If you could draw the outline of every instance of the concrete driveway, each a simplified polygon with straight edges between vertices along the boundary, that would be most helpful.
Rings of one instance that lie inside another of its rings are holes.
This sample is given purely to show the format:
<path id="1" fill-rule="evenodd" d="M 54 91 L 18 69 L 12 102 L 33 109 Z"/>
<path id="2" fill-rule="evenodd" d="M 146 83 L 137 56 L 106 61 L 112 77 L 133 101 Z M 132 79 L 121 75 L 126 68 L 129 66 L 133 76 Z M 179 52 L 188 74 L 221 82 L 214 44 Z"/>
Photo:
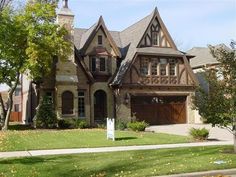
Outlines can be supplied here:
<path id="1" fill-rule="evenodd" d="M 231 141 L 233 140 L 233 136 L 228 130 L 216 127 L 213 127 L 209 124 L 175 124 L 171 125 L 165 125 L 151 126 L 147 128 L 146 127 L 146 131 L 152 131 L 160 133 L 164 133 L 180 135 L 188 136 L 189 134 L 189 129 L 193 127 L 196 128 L 201 128 L 205 127 L 206 129 L 210 130 L 209 135 L 209 139 L 216 140 L 227 141 Z"/>

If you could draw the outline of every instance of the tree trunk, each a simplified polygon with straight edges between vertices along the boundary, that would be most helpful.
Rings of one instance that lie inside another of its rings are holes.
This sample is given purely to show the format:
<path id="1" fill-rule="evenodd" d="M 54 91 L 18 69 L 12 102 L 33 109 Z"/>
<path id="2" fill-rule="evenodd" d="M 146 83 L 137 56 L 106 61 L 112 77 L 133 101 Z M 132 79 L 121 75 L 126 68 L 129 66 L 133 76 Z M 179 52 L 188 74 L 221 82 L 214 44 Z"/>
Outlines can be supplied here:
<path id="1" fill-rule="evenodd" d="M 13 86 L 10 90 L 8 95 L 9 105 L 6 116 L 3 128 L 1 129 L 5 131 L 6 130 L 8 130 L 9 122 L 10 118 L 13 105 L 13 94 L 16 88 L 19 83 L 19 78 L 20 74 L 18 73 L 17 72 L 16 80 Z"/>
<path id="2" fill-rule="evenodd" d="M 2 108 L 3 114 L 4 120 L 6 116 L 6 109 L 5 108 L 3 99 L 1 93 L 0 94 L 0 103 Z"/>

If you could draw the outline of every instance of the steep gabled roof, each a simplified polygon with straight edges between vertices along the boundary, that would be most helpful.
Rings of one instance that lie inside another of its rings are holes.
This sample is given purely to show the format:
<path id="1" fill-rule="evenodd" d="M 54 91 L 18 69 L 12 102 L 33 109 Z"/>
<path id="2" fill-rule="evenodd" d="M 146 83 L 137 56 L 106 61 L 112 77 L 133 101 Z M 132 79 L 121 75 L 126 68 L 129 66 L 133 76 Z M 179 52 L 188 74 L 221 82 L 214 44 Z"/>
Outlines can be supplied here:
<path id="1" fill-rule="evenodd" d="M 122 62 L 112 81 L 111 80 L 111 85 L 118 85 L 122 84 L 122 80 L 134 61 L 135 57 L 139 54 L 144 54 L 153 55 L 158 54 L 164 56 L 179 56 L 181 57 L 186 56 L 189 58 L 194 57 L 178 50 L 166 27 L 161 18 L 156 7 L 155 10 L 149 15 L 132 25 L 120 32 L 116 31 L 108 31 L 106 26 L 102 17 L 100 17 L 97 23 L 96 23 L 88 29 L 83 29 L 79 28 L 75 29 L 75 45 L 81 55 L 84 55 L 87 48 L 93 39 L 99 29 L 102 28 L 110 43 L 118 56 L 122 57 Z M 152 24 L 155 19 L 157 19 L 160 26 L 164 34 L 170 45 L 171 46 L 166 48 L 150 47 L 139 47 L 142 40 L 147 31 Z"/>
<path id="2" fill-rule="evenodd" d="M 81 30 L 77 30 L 77 32 L 82 34 L 81 39 L 80 37 L 79 45 L 77 44 L 78 49 L 80 50 L 82 54 L 84 54 L 89 45 L 100 28 L 103 30 L 108 40 L 111 45 L 117 56 L 121 57 L 121 55 L 120 51 L 107 28 L 105 24 L 102 16 L 100 16 L 100 17 L 97 23 L 96 23 L 86 31 Z M 113 33 L 114 35 L 114 32 Z M 78 41 L 77 42 L 78 44 Z"/>
<path id="3" fill-rule="evenodd" d="M 114 79 L 111 84 L 113 85 L 117 85 L 121 84 L 122 79 L 124 75 L 130 66 L 131 63 L 137 51 L 137 47 L 143 36 L 148 26 L 152 20 L 155 14 L 155 9 L 152 13 L 131 26 L 120 32 L 120 36 L 123 48 L 122 52 L 124 55 L 124 60 L 123 60 L 119 69 Z"/>
<path id="4" fill-rule="evenodd" d="M 131 26 L 122 31 L 120 34 L 121 39 L 124 50 L 127 50 L 127 52 L 124 58 L 118 71 L 116 76 L 111 84 L 114 85 L 120 85 L 124 76 L 129 69 L 135 57 L 135 54 L 141 53 L 146 54 L 152 54 L 156 52 L 160 54 L 166 54 L 166 52 L 170 54 L 170 55 L 173 54 L 177 56 L 183 56 L 183 53 L 177 50 L 177 48 L 175 44 L 166 27 L 163 22 L 157 9 L 156 7 L 153 12 L 149 15 L 139 21 Z M 167 38 L 172 48 L 168 49 L 164 48 L 156 48 L 150 47 L 138 48 L 145 34 L 150 26 L 152 22 L 155 18 L 157 18 L 160 24 L 160 26 Z"/>

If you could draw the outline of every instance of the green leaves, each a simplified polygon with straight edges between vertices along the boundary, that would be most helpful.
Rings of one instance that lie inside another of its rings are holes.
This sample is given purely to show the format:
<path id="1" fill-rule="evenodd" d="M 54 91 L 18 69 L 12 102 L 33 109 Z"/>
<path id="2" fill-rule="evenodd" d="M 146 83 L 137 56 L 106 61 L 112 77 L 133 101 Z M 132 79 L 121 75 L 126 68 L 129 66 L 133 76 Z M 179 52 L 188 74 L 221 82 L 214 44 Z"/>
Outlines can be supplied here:
<path id="1" fill-rule="evenodd" d="M 0 83 L 5 83 L 10 87 L 9 98 L 14 91 L 19 81 L 20 74 L 27 74 L 36 83 L 40 83 L 44 77 L 50 74 L 56 57 L 63 59 L 70 55 L 72 46 L 70 42 L 65 39 L 68 33 L 64 27 L 59 27 L 56 23 L 56 14 L 57 0 L 37 0 L 32 2 L 28 1 L 25 7 L 21 10 L 14 10 L 11 7 L 7 8 L 0 12 Z M 10 113 L 6 117 L 6 122 L 8 122 Z M 10 108 L 8 112 L 10 112 L 12 107 L 12 103 L 10 103 Z M 8 123 L 4 124 L 8 126 Z"/>
<path id="2" fill-rule="evenodd" d="M 71 42 L 65 40 L 65 36 L 69 33 L 62 27 L 60 27 L 55 23 L 56 19 L 56 9 L 57 3 L 45 3 L 40 1 L 33 3 L 28 3 L 26 6 L 24 18 L 25 23 L 28 34 L 27 38 L 28 44 L 26 51 L 26 53 L 29 58 L 28 64 L 27 68 L 29 69 L 32 80 L 33 79 L 43 78 L 45 75 L 49 74 L 52 68 L 53 61 L 53 57 L 57 56 L 62 59 L 68 57 L 71 51 Z"/>
<path id="3" fill-rule="evenodd" d="M 235 132 L 235 128 L 234 123 L 235 125 L 236 109 L 236 59 L 235 50 L 231 50 L 220 47 L 214 47 L 210 46 L 211 53 L 220 63 L 219 67 L 205 69 L 205 77 L 209 84 L 209 93 L 201 88 L 199 88 L 194 101 L 196 107 L 199 111 L 200 115 L 204 118 L 207 123 L 211 123 L 213 126 L 217 125 L 229 129 L 233 133 Z"/>

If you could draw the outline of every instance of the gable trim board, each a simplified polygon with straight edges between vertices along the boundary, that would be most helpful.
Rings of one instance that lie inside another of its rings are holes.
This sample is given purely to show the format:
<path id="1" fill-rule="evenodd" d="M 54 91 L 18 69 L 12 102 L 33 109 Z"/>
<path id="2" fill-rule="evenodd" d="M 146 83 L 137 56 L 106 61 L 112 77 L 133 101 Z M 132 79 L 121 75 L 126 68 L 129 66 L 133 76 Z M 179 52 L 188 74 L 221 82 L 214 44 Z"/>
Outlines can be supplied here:
<path id="1" fill-rule="evenodd" d="M 81 50 L 82 54 L 85 55 L 85 51 L 86 51 L 89 45 L 94 38 L 94 37 L 100 28 L 101 28 L 114 50 L 116 54 L 119 58 L 121 58 L 121 54 L 119 50 L 111 36 L 108 30 L 109 29 L 107 29 L 102 16 L 100 16 L 98 23 L 93 27 L 95 28 L 91 28 L 92 30 L 93 31 L 89 34 L 88 38 L 83 46 L 80 47 L 82 47 Z"/>

